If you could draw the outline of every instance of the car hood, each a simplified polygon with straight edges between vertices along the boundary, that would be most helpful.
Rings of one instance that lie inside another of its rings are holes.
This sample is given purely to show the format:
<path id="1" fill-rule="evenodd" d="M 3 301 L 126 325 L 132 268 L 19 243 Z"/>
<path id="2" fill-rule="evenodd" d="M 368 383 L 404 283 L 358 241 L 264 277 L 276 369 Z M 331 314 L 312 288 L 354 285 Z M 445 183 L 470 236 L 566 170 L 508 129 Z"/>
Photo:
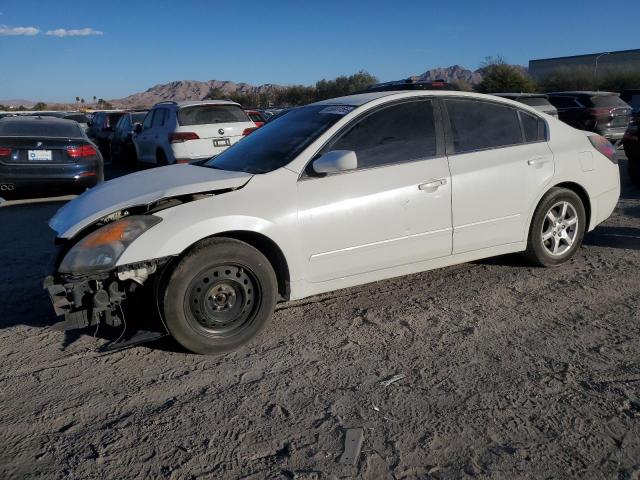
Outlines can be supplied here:
<path id="1" fill-rule="evenodd" d="M 81 230 L 107 215 L 136 206 L 145 206 L 162 199 L 192 194 L 239 188 L 247 183 L 253 175 L 248 173 L 227 171 L 184 164 L 156 168 L 134 173 L 105 182 L 85 192 L 59 209 L 49 222 L 49 226 L 55 231 L 60 238 L 71 238 Z"/>

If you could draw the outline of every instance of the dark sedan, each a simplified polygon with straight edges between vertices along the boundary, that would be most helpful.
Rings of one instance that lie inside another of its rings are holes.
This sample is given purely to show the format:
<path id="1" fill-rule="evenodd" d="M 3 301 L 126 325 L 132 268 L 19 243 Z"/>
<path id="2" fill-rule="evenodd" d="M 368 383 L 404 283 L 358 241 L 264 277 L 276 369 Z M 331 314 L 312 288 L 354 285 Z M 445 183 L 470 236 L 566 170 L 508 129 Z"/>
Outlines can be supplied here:
<path id="1" fill-rule="evenodd" d="M 96 146 L 87 137 L 77 122 L 53 117 L 9 117 L 0 119 L 0 197 L 16 194 L 53 189 L 69 192 L 80 192 L 104 180 L 103 160 Z"/>

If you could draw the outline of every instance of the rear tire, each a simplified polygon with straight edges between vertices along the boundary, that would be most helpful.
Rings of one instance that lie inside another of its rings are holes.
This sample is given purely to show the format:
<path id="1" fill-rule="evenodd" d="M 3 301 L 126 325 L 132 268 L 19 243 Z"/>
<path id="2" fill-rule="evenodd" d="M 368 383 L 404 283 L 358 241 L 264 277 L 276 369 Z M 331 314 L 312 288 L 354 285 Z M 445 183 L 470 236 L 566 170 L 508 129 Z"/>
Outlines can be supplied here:
<path id="1" fill-rule="evenodd" d="M 570 259 L 582 243 L 586 225 L 586 216 L 584 206 L 579 196 L 573 191 L 563 188 L 554 187 L 545 194 L 535 210 L 529 232 L 527 247 L 525 255 L 532 263 L 546 267 L 558 266 Z"/>
<path id="2" fill-rule="evenodd" d="M 183 258 L 170 275 L 161 296 L 167 327 L 177 342 L 190 351 L 202 354 L 218 354 L 236 349 L 252 340 L 267 324 L 274 310 L 277 296 L 277 279 L 271 264 L 261 252 L 246 243 L 233 239 L 213 238 L 202 241 Z"/>

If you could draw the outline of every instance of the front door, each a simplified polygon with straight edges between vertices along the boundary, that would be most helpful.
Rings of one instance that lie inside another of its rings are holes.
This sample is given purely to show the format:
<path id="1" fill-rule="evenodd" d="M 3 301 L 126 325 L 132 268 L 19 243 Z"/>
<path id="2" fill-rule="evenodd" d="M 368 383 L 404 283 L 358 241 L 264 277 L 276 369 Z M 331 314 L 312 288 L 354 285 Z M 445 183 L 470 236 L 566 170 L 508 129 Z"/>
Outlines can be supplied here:
<path id="1" fill-rule="evenodd" d="M 424 100 L 398 103 L 379 109 L 354 122 L 336 136 L 321 153 L 333 150 L 350 150 L 356 152 L 359 164 L 356 170 L 323 176 L 315 175 L 310 171 L 298 181 L 299 211 L 302 248 L 308 263 L 308 282 L 320 282 L 383 269 L 438 257 L 450 255 L 452 242 L 451 219 L 451 182 L 447 160 L 441 153 L 439 137 L 436 133 L 433 102 Z"/>

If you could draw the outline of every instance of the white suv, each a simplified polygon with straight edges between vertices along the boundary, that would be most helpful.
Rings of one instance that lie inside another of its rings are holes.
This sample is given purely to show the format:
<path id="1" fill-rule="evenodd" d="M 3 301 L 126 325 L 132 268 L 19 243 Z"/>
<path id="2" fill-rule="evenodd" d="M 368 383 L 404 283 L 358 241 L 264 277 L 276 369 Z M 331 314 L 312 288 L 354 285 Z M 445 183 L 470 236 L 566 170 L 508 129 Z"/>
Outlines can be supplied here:
<path id="1" fill-rule="evenodd" d="M 133 139 L 137 156 L 139 162 L 163 165 L 178 163 L 188 163 L 213 157 L 255 130 L 256 126 L 237 103 L 219 100 L 209 101 L 167 102 L 158 103 L 150 110 L 141 126 L 137 127 L 136 134 Z"/>

